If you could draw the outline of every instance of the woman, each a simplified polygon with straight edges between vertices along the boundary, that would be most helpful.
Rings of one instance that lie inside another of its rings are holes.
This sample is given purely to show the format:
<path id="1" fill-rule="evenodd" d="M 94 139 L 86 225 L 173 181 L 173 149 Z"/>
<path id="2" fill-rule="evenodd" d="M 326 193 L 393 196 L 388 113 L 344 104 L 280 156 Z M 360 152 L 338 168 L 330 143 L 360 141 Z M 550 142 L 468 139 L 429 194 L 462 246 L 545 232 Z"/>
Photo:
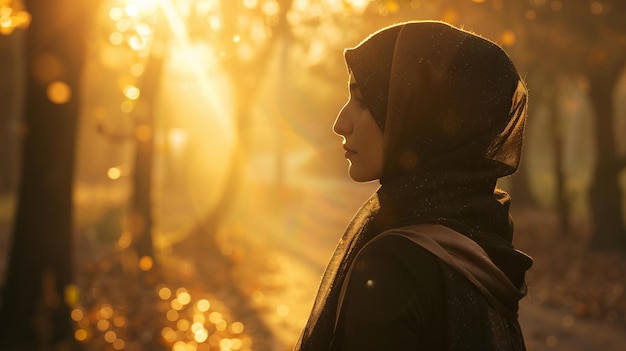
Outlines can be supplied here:
<path id="1" fill-rule="evenodd" d="M 509 58 L 499 46 L 473 34 L 441 22 L 425 21 L 398 24 L 375 33 L 355 48 L 346 50 L 345 57 L 350 74 L 350 98 L 335 121 L 334 131 L 343 137 L 350 177 L 357 181 L 380 180 L 381 187 L 358 211 L 341 239 L 324 275 L 310 316 L 296 349 L 307 350 L 524 350 L 525 346 L 517 318 L 518 302 L 525 294 L 524 274 L 533 261 L 512 246 L 513 225 L 509 215 L 509 195 L 495 187 L 497 179 L 515 172 L 519 163 L 526 112 L 526 88 Z"/>

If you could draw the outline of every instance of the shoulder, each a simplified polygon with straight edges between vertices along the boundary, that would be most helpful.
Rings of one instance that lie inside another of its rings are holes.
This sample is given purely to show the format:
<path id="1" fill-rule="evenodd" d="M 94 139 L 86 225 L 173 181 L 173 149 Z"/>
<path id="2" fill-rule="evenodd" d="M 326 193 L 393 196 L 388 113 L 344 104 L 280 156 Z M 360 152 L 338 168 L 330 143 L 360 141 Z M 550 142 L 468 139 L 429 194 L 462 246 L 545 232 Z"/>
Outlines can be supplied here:
<path id="1" fill-rule="evenodd" d="M 429 276 L 435 273 L 441 273 L 439 261 L 436 257 L 427 250 L 401 235 L 391 234 L 384 234 L 386 235 L 374 239 L 366 245 L 356 258 L 354 270 L 359 271 L 366 269 L 372 269 L 381 270 L 386 269 L 404 274 L 410 274 L 410 277 L 418 279 L 423 275 Z M 404 279 L 409 278 L 405 275 Z"/>
<path id="2" fill-rule="evenodd" d="M 440 262 L 436 257 L 426 250 L 403 236 L 393 234 L 378 238 L 371 242 L 359 253 L 354 262 L 350 284 L 352 292 L 366 299 L 370 298 L 379 301 L 385 298 L 392 304 L 396 301 L 408 300 L 427 300 L 433 297 L 443 295 L 443 273 Z"/>

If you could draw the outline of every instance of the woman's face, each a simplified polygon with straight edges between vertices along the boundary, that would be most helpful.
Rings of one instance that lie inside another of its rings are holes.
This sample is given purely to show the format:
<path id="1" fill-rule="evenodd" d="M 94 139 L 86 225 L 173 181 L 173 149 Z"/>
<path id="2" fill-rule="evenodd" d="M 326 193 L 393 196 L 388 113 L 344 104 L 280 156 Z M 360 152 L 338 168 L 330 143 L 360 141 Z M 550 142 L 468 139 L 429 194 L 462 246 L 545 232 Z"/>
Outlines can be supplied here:
<path id="1" fill-rule="evenodd" d="M 363 102 L 363 98 L 355 80 L 354 76 L 350 73 L 349 88 L 349 99 L 340 112 L 334 124 L 333 129 L 335 133 L 343 137 L 343 145 L 346 152 L 345 155 L 349 162 L 349 174 L 352 179 L 358 182 L 365 182 L 380 179 L 382 174 L 383 162 L 383 134 L 369 111 Z"/>

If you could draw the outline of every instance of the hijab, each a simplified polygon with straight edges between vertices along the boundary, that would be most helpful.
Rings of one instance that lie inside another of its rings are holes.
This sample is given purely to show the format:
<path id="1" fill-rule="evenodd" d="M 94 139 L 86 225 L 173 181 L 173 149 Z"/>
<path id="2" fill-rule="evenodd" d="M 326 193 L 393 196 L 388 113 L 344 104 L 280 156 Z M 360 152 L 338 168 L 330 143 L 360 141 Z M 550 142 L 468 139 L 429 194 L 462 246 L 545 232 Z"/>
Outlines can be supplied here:
<path id="1" fill-rule="evenodd" d="M 509 195 L 495 187 L 497 179 L 514 173 L 519 166 L 527 104 L 527 90 L 509 57 L 498 45 L 474 34 L 439 21 L 415 21 L 400 23 L 376 32 L 355 47 L 345 51 L 345 60 L 355 79 L 368 109 L 383 132 L 383 170 L 378 191 L 359 209 L 340 240 L 325 272 L 308 321 L 296 349 L 305 350 L 327 350 L 332 340 L 340 290 L 348 269 L 359 251 L 367 242 L 385 230 L 421 223 L 443 224 L 470 238 L 481 246 L 517 288 L 524 285 L 524 273 L 532 263 L 529 257 L 514 249 L 512 242 L 513 227 L 509 212 Z M 518 312 L 516 304 L 507 306 L 513 312 Z"/>

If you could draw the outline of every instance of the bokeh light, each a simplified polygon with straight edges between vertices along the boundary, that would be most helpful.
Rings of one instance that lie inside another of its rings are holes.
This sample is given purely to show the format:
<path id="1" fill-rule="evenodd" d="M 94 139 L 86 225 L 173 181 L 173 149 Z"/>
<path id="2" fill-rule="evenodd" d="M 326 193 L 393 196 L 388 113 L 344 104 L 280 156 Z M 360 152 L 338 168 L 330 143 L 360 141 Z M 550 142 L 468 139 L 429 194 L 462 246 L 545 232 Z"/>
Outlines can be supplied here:
<path id="1" fill-rule="evenodd" d="M 46 91 L 48 99 L 52 102 L 56 104 L 65 104 L 71 99 L 72 95 L 72 91 L 70 87 L 67 83 L 60 81 L 51 82 L 47 87 Z"/>
<path id="2" fill-rule="evenodd" d="M 153 268 L 154 262 L 153 258 L 149 256 L 142 256 L 139 261 L 139 267 L 141 270 L 145 272 L 149 271 Z"/>

